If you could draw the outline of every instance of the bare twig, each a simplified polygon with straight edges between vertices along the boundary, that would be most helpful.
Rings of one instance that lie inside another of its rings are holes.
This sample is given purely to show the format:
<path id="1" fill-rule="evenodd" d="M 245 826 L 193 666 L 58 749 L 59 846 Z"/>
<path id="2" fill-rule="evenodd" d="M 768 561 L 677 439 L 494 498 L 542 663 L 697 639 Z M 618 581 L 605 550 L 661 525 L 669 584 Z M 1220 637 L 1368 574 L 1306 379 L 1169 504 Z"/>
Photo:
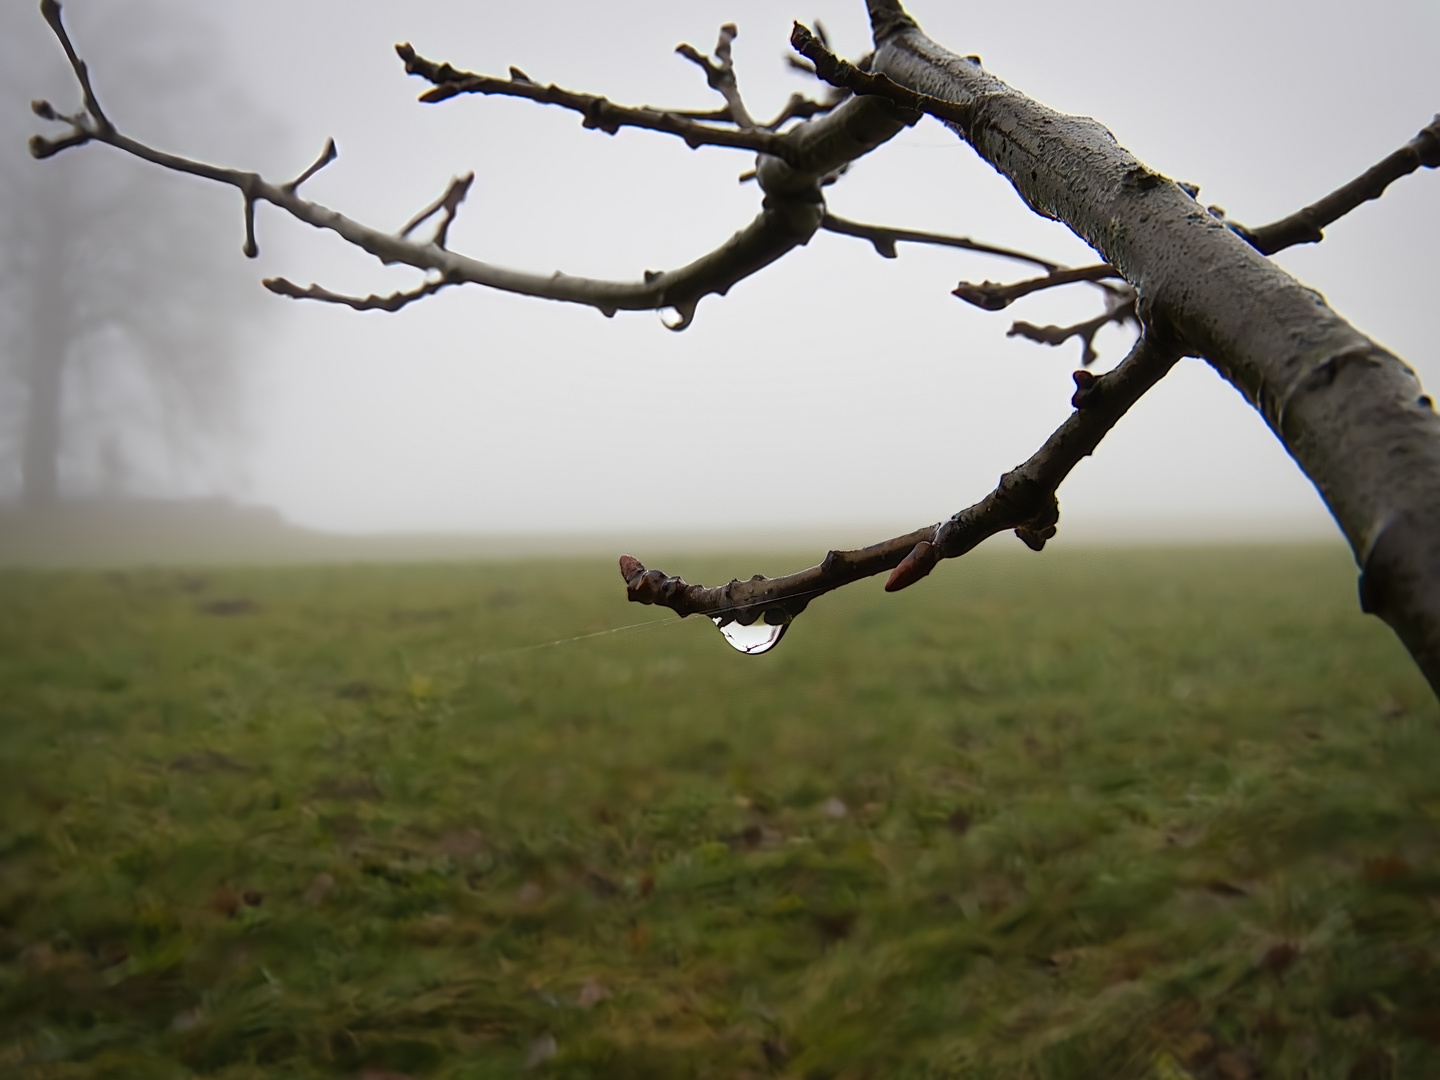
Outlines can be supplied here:
<path id="1" fill-rule="evenodd" d="M 374 294 L 361 298 L 336 293 L 315 284 L 303 288 L 281 277 L 262 280 L 263 286 L 273 293 L 295 299 L 312 300 L 346 306 L 358 311 L 376 310 L 395 313 L 411 303 L 429 296 L 454 283 L 443 278 L 429 281 L 419 288 L 408 292 L 398 292 L 382 297 Z"/>
<path id="2" fill-rule="evenodd" d="M 951 294 L 985 310 L 994 311 L 1002 310 L 1018 299 L 1038 291 L 1078 282 L 1098 284 L 1109 279 L 1123 279 L 1118 271 L 1107 263 L 1071 269 L 1056 268 L 1044 276 L 1010 284 L 995 283 L 987 281 L 979 284 L 961 281 Z"/>
<path id="3" fill-rule="evenodd" d="M 40 10 L 47 23 L 60 40 L 63 49 L 82 90 L 84 108 L 100 130 L 112 130 L 112 126 L 99 104 L 98 99 L 93 90 L 87 66 L 79 57 L 65 33 L 61 19 L 61 5 L 55 0 L 41 0 Z"/>
<path id="4" fill-rule="evenodd" d="M 1378 199 L 1392 182 L 1419 169 L 1440 167 L 1440 114 L 1406 144 L 1351 181 L 1317 202 L 1273 223 L 1252 230 L 1231 222 L 1231 227 L 1263 254 L 1271 255 L 1294 245 L 1318 242 L 1323 239 L 1323 229 L 1367 201 Z"/>
<path id="5" fill-rule="evenodd" d="M 1019 336 L 1039 343 L 1058 346 L 1073 338 L 1078 338 L 1083 342 L 1082 365 L 1088 368 L 1099 358 L 1092 344 L 1099 331 L 1111 323 L 1139 322 L 1136 310 L 1136 297 L 1133 289 L 1125 286 L 1116 290 L 1105 311 L 1094 318 L 1074 325 L 1062 327 L 1053 325 L 1041 326 L 1022 321 L 1016 321 L 1006 335 L 1012 337 Z"/>
<path id="6" fill-rule="evenodd" d="M 449 228 L 475 179 L 472 171 L 461 177 L 454 178 L 442 196 L 412 218 L 400 231 L 400 237 L 407 237 L 424 222 L 436 214 L 443 211 L 443 215 L 432 242 L 442 249 L 446 246 Z"/>
<path id="7" fill-rule="evenodd" d="M 726 23 L 720 29 L 717 44 L 714 51 L 715 62 L 685 42 L 676 47 L 676 52 L 700 67 L 706 76 L 707 84 L 724 98 L 729 120 L 743 130 L 753 130 L 758 126 L 744 104 L 735 75 L 732 56 L 732 44 L 738 32 L 734 23 Z"/>
<path id="8" fill-rule="evenodd" d="M 420 100 L 429 103 L 439 102 L 460 94 L 505 95 L 559 106 L 582 114 L 584 126 L 614 134 L 622 127 L 635 127 L 679 136 L 692 148 L 709 145 L 745 149 L 790 160 L 791 150 L 783 135 L 757 128 L 722 128 L 703 123 L 679 113 L 644 107 L 620 106 L 601 96 L 569 91 L 554 85 L 542 85 L 527 79 L 502 79 L 463 71 L 420 57 L 409 43 L 396 45 L 396 52 L 404 62 L 407 72 L 422 77 L 435 84 L 433 89 L 421 95 Z"/>
<path id="9" fill-rule="evenodd" d="M 1054 533 L 1059 512 L 1055 492 L 1076 465 L 1093 451 L 1124 413 L 1174 365 L 1180 353 L 1143 335 L 1123 362 L 1104 376 L 1077 373 L 1076 410 L 1029 460 L 1003 476 L 993 493 L 944 522 L 855 551 L 832 551 L 816 566 L 778 578 L 755 577 L 714 588 L 688 584 L 682 579 L 645 566 L 631 555 L 621 556 L 620 567 L 630 601 L 667 607 L 681 615 L 700 614 L 748 625 L 760 620 L 787 621 L 800 613 L 815 597 L 889 569 L 888 592 L 902 589 L 926 576 L 941 559 L 962 556 L 988 537 L 1012 528 L 1031 549 L 1039 550 Z"/>
<path id="10" fill-rule="evenodd" d="M 760 126 L 765 130 L 776 131 L 791 119 L 808 119 L 828 113 L 840 104 L 849 95 L 842 92 L 834 92 L 825 101 L 816 101 L 798 93 L 792 93 L 786 104 L 773 120 Z"/>
<path id="11" fill-rule="evenodd" d="M 338 157 L 338 150 L 333 138 L 329 138 L 321 153 L 314 162 L 293 180 L 282 186 L 282 190 L 292 194 L 297 193 L 301 185 L 314 176 Z"/>
<path id="12" fill-rule="evenodd" d="M 1054 493 L 1078 463 L 1091 454 L 1119 419 L 1174 366 L 1182 354 L 1172 344 L 1158 340 L 1150 332 L 1144 332 L 1118 367 L 1100 377 L 1080 372 L 1073 402 L 1077 409 L 1028 461 L 1003 476 L 997 488 L 983 500 L 953 516 L 939 528 L 934 543 L 937 559 L 959 557 L 999 531 L 1012 527 L 1030 547 L 1038 551 L 1054 532 L 1059 510 Z M 923 571 L 902 579 L 894 575 L 886 587 L 893 592 L 924 576 Z"/>
<path id="13" fill-rule="evenodd" d="M 827 212 L 820 223 L 822 229 L 867 240 L 883 258 L 897 258 L 895 245 L 899 242 L 919 243 L 953 247 L 1030 263 L 1050 272 L 1061 271 L 1060 265 L 1021 251 L 977 242 L 968 238 L 858 223 L 837 217 Z"/>
<path id="14" fill-rule="evenodd" d="M 900 85 L 883 74 L 874 74 L 836 56 L 803 24 L 796 22 L 792 30 L 791 41 L 793 48 L 813 63 L 817 77 L 830 84 L 856 94 L 882 97 L 904 110 L 931 115 L 939 119 L 968 127 L 973 109 L 969 106 L 947 101 L 914 91 Z"/>

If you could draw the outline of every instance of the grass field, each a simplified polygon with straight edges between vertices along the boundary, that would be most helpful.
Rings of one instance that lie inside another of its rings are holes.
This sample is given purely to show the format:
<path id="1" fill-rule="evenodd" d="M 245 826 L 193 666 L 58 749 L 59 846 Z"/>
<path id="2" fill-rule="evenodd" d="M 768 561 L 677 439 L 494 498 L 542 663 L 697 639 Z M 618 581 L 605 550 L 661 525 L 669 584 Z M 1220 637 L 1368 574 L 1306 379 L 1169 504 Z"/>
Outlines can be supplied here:
<path id="1" fill-rule="evenodd" d="M 708 623 L 629 605 L 611 561 L 170 572 L 0 574 L 0 1075 L 19 1077 L 681 1077 L 1366 1078 L 1440 1076 L 1440 721 L 1435 701 L 1388 629 L 1357 612 L 1353 567 L 1341 549 L 1318 547 L 976 553 L 897 597 L 868 582 L 815 602 L 771 655 L 736 655 Z M 800 566 L 798 558 L 686 559 L 657 564 L 706 582 Z M 648 619 L 659 625 L 538 649 L 518 648 Z"/>

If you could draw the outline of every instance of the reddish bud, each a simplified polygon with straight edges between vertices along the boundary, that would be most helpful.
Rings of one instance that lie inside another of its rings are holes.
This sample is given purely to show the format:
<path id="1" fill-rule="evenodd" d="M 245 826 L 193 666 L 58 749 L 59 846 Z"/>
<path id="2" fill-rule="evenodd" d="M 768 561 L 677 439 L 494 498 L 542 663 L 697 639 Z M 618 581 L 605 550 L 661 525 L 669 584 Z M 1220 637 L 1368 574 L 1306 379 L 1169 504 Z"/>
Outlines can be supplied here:
<path id="1" fill-rule="evenodd" d="M 892 572 L 885 585 L 885 591 L 892 592 L 899 591 L 920 580 L 929 574 L 939 560 L 938 551 L 930 541 L 920 541 Z"/>

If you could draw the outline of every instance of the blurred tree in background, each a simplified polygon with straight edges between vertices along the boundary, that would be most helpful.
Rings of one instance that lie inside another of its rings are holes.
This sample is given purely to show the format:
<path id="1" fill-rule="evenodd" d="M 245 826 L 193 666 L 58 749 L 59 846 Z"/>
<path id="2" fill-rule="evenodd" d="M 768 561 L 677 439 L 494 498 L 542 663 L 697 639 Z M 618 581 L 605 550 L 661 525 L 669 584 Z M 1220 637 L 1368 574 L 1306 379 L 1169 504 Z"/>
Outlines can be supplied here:
<path id="1" fill-rule="evenodd" d="M 43 93 L 67 102 L 76 92 L 64 54 L 30 3 L 0 5 L 0 497 L 43 507 L 63 498 L 190 495 L 235 489 L 245 428 L 239 361 L 246 335 L 260 314 L 252 271 L 238 255 L 239 237 L 217 238 L 213 222 L 235 220 L 213 212 L 216 193 L 149 170 L 132 160 L 34 162 L 25 147 L 34 125 L 28 102 Z M 163 145 L 191 143 L 216 116 L 226 117 L 225 135 L 244 138 L 270 126 L 226 78 L 200 9 L 144 1 L 86 11 L 109 52 L 100 85 L 118 100 L 144 100 L 150 138 Z"/>

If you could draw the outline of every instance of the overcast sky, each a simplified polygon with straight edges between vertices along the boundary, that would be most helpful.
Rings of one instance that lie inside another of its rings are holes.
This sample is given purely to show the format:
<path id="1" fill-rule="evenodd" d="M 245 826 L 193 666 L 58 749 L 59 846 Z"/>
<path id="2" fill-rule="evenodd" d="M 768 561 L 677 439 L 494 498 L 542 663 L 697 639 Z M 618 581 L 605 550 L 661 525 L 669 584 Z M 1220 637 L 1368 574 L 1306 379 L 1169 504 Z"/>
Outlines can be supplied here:
<path id="1" fill-rule="evenodd" d="M 1094 291 L 1078 285 L 988 315 L 948 295 L 959 278 L 1014 280 L 1024 269 L 970 254 L 903 246 L 898 261 L 881 261 L 865 243 L 821 233 L 804 249 L 701 307 L 689 331 L 671 334 L 651 312 L 620 315 L 464 287 L 392 316 L 283 301 L 254 358 L 254 445 L 247 496 L 306 524 L 344 530 L 605 531 L 720 528 L 765 534 L 830 525 L 905 530 L 940 518 L 986 494 L 1002 471 L 1025 459 L 1066 415 L 1079 344 L 1052 349 L 1005 337 L 1010 321 L 1069 322 L 1097 311 Z M 751 157 L 635 130 L 612 137 L 582 129 L 576 115 L 524 102 L 474 97 L 421 106 L 391 47 L 409 39 L 423 55 L 498 75 L 515 63 L 532 77 L 638 104 L 693 108 L 716 104 L 699 71 L 671 51 L 682 40 L 708 50 L 722 21 L 737 22 L 736 65 L 753 113 L 770 115 L 804 80 L 783 64 L 791 18 L 824 20 L 837 50 L 855 58 L 869 46 L 861 0 L 626 0 L 622 3 L 545 0 L 253 0 L 211 5 L 217 58 L 247 66 L 254 95 L 288 130 L 263 146 L 231 137 L 222 113 L 194 145 L 172 149 L 291 176 L 333 135 L 342 157 L 306 188 L 309 195 L 372 225 L 397 227 L 465 170 L 478 174 L 450 246 L 502 266 L 629 279 L 691 260 L 752 219 L 758 191 L 735 181 Z M 1201 199 L 1258 226 L 1314 200 L 1409 139 L 1440 107 L 1440 4 L 1434 0 L 1073 3 L 977 4 L 916 0 L 909 9 L 932 37 L 1054 108 L 1095 116 L 1151 167 L 1202 186 Z M 1203 363 L 1190 360 L 1150 394 L 1061 489 L 1062 533 L 1135 518 L 1323 523 L 1321 502 L 1256 414 Z M 1412 362 L 1432 394 L 1440 385 L 1434 327 L 1440 245 L 1440 175 L 1414 175 L 1329 230 L 1326 242 L 1277 257 L 1353 322 Z M 856 219 L 966 235 L 1077 264 L 1093 257 L 1066 229 L 1030 215 L 1004 181 L 945 129 L 927 119 L 856 165 L 827 195 L 832 212 Z M 339 242 L 262 208 L 256 281 L 272 274 L 361 294 L 409 286 L 414 275 L 381 268 Z M 72 0 L 66 15 L 104 95 L 105 41 L 86 37 L 86 0 Z M 202 242 L 241 245 L 238 199 L 216 197 L 216 233 Z M 1115 331 L 1099 340 L 1105 364 L 1120 359 L 1130 336 Z M 142 104 L 113 120 L 143 136 Z M 98 169 L 112 151 L 88 147 Z"/>

